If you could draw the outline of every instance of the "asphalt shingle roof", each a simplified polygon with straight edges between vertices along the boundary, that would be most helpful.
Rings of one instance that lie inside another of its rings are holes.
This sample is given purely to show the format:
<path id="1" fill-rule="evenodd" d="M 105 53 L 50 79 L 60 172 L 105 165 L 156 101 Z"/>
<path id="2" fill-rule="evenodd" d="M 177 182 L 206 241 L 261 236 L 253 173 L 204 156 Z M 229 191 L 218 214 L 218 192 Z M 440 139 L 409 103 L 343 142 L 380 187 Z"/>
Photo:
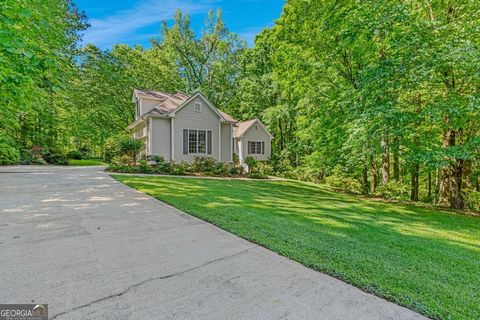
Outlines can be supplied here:
<path id="1" fill-rule="evenodd" d="M 157 99 L 159 99 L 159 104 L 146 113 L 144 114 L 155 114 L 166 115 L 174 111 L 179 107 L 187 100 L 192 97 L 182 92 L 173 93 L 169 93 L 138 89 L 134 89 L 134 95 L 138 94 Z M 226 113 L 218 109 L 216 109 L 222 116 L 226 121 L 233 122 L 237 122 L 233 117 Z"/>

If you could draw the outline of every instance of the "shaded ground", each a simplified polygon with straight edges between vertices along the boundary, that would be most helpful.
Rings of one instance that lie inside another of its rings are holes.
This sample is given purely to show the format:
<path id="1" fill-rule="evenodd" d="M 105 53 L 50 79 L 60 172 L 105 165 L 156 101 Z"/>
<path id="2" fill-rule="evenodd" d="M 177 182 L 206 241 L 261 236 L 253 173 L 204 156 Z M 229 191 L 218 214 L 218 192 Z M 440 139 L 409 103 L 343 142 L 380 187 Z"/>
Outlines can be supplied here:
<path id="1" fill-rule="evenodd" d="M 115 178 L 233 233 L 264 246 L 314 269 L 328 273 L 366 290 L 432 317 L 447 319 L 480 319 L 480 218 L 436 211 L 414 206 L 375 202 L 357 197 L 330 192 L 317 185 L 292 181 L 255 181 L 188 179 L 183 178 L 115 176 Z"/>
<path id="2" fill-rule="evenodd" d="M 392 319 L 421 319 L 418 314 L 369 294 L 326 275 L 319 273 L 186 214 L 117 182 L 97 168 L 87 167 L 4 167 L 0 169 L 0 276 L 0 302 L 5 303 L 49 303 L 50 319 Z"/>

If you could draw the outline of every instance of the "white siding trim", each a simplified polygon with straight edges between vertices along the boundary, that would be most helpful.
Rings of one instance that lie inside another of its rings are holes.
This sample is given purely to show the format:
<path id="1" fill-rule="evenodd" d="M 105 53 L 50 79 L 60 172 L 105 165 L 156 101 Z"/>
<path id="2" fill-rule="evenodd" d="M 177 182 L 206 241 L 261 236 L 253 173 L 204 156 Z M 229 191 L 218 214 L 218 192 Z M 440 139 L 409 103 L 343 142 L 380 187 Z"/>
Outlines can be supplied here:
<path id="1" fill-rule="evenodd" d="M 231 135 L 230 139 L 231 147 L 230 157 L 230 161 L 233 162 L 234 145 L 233 128 L 233 124 L 230 124 Z"/>
<path id="2" fill-rule="evenodd" d="M 172 117 L 171 120 L 171 153 L 170 160 L 173 161 L 174 159 L 174 127 L 174 117 Z"/>
<path id="3" fill-rule="evenodd" d="M 221 148 L 222 150 L 221 145 L 221 123 L 220 121 L 218 126 L 219 132 L 218 138 L 219 150 L 219 156 L 218 161 L 220 162 L 222 161 L 221 156 Z"/>
<path id="4" fill-rule="evenodd" d="M 148 119 L 147 130 L 147 147 L 146 154 L 147 156 L 151 154 L 152 146 L 152 123 L 153 123 L 151 118 Z"/>

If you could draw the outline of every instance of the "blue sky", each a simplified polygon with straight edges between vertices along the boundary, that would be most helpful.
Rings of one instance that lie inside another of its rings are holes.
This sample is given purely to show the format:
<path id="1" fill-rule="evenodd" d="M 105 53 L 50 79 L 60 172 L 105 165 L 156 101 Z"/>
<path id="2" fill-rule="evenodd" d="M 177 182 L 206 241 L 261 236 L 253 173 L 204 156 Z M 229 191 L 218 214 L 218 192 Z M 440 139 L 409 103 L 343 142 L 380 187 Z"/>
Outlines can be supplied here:
<path id="1" fill-rule="evenodd" d="M 139 44 L 149 48 L 149 38 L 159 36 L 162 20 L 171 20 L 177 8 L 191 15 L 192 26 L 196 32 L 200 33 L 209 9 L 215 10 L 219 8 L 223 10 L 223 18 L 228 29 L 236 33 L 251 46 L 253 44 L 254 36 L 264 28 L 272 26 L 275 20 L 279 18 L 284 2 L 283 0 L 119 0 L 115 1 L 95 0 L 74 0 L 79 9 L 85 11 L 91 26 L 84 34 L 84 43 L 92 43 L 103 49 L 109 49 L 114 44 L 125 43 L 131 45 Z"/>

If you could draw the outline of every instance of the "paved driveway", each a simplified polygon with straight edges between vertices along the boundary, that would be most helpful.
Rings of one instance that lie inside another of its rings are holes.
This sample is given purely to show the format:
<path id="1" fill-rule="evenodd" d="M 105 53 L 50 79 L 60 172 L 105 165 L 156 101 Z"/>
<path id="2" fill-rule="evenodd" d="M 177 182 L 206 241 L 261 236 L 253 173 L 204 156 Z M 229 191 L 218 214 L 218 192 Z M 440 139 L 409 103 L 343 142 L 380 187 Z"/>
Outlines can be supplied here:
<path id="1" fill-rule="evenodd" d="M 49 303 L 50 319 L 318 319 L 422 319 L 418 314 L 363 292 L 336 279 L 314 271 L 190 216 L 115 181 L 98 168 L 62 167 L 21 167 L 0 167 L 0 303 Z"/>

